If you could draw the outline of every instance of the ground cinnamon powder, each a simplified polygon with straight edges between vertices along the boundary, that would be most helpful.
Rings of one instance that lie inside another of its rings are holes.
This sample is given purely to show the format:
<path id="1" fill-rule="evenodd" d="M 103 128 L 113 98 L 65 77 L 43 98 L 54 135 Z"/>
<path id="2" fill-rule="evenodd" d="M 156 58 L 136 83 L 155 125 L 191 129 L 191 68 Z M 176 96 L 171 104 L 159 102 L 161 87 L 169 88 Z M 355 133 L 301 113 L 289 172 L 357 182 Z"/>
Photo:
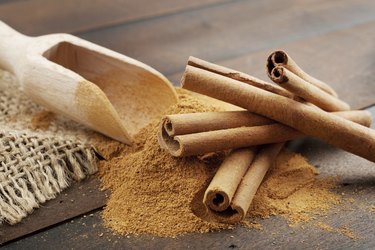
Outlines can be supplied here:
<path id="1" fill-rule="evenodd" d="M 37 129 L 45 130 L 48 129 L 51 123 L 55 118 L 55 114 L 49 111 L 44 110 L 35 114 L 32 118 L 31 123 L 32 129 L 36 130 Z"/>
<path id="2" fill-rule="evenodd" d="M 197 211 L 193 212 L 194 200 L 198 191 L 202 191 L 214 174 L 222 159 L 222 154 L 214 154 L 204 158 L 192 157 L 176 158 L 160 148 L 157 139 L 157 131 L 160 119 L 157 119 L 137 134 L 133 147 L 125 146 L 112 140 L 99 137 L 95 140 L 97 149 L 107 159 L 100 162 L 99 174 L 101 179 L 103 188 L 111 190 L 111 195 L 103 214 L 104 223 L 116 232 L 122 234 L 151 234 L 161 236 L 175 236 L 190 232 L 205 232 L 230 228 L 230 225 L 208 222 L 196 216 Z M 322 213 L 340 201 L 340 197 L 329 190 L 333 187 L 333 181 L 317 179 L 317 171 L 299 154 L 284 150 L 279 156 L 275 165 L 269 172 L 254 199 L 248 215 L 249 217 L 244 224 L 251 228 L 261 229 L 261 225 L 251 221 L 254 217 L 266 218 L 272 215 L 283 215 L 287 217 L 291 224 L 309 220 L 311 213 Z M 213 111 L 221 109 L 210 105 L 186 91 L 179 90 L 179 102 L 168 110 L 166 114 Z"/>
<path id="3" fill-rule="evenodd" d="M 325 231 L 332 233 L 340 234 L 345 236 L 354 240 L 358 239 L 359 237 L 354 233 L 346 226 L 345 226 L 338 228 L 334 228 L 322 222 L 320 222 L 316 224 L 317 227 Z"/>
<path id="4" fill-rule="evenodd" d="M 310 220 L 310 215 L 313 211 L 314 214 L 324 213 L 334 204 L 338 204 L 341 200 L 338 195 L 329 190 L 334 187 L 334 181 L 331 179 L 317 179 L 318 172 L 314 167 L 309 164 L 302 155 L 285 150 L 277 157 L 276 164 L 268 173 L 258 191 L 249 210 L 249 215 L 265 218 L 274 215 L 282 214 L 287 216 L 291 225 L 301 222 Z"/>

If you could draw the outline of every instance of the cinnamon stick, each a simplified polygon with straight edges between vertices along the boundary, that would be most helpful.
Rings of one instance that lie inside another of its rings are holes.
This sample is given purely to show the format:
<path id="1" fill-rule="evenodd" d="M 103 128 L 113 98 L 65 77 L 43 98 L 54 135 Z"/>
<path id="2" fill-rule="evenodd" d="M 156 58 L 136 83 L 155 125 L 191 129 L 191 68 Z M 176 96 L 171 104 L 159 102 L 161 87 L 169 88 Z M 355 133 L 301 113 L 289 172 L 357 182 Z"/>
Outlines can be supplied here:
<path id="1" fill-rule="evenodd" d="M 324 111 L 293 100 L 258 88 L 221 75 L 187 65 L 182 81 L 183 88 L 209 96 L 235 105 L 287 125 L 300 131 L 307 135 L 313 136 L 371 161 L 375 161 L 375 131 Z"/>
<path id="2" fill-rule="evenodd" d="M 226 67 L 211 63 L 195 57 L 190 56 L 187 64 L 192 66 L 198 68 L 205 70 L 227 77 L 237 80 L 242 82 L 262 89 L 285 97 L 294 98 L 293 94 L 278 86 L 267 82 L 252 76 L 239 71 L 234 70 Z"/>
<path id="3" fill-rule="evenodd" d="M 267 72 L 269 77 L 271 77 L 271 73 L 274 67 L 279 66 L 283 66 L 304 80 L 312 84 L 331 95 L 336 97 L 338 96 L 336 92 L 327 84 L 315 78 L 303 71 L 291 57 L 284 51 L 279 50 L 281 51 L 275 51 L 271 53 L 267 60 Z"/>
<path id="4" fill-rule="evenodd" d="M 256 152 L 256 148 L 245 148 L 241 149 L 233 150 L 220 166 L 210 184 L 205 192 L 203 201 L 206 206 L 212 210 L 220 212 L 226 210 L 230 206 L 233 197 L 236 191 L 238 186 L 254 158 Z"/>
<path id="5" fill-rule="evenodd" d="M 256 156 L 253 162 L 244 176 L 240 184 L 232 201 L 231 207 L 240 214 L 241 220 L 245 217 L 253 199 L 264 177 L 269 169 L 275 162 L 277 156 L 285 144 L 286 143 L 278 143 L 264 146 Z"/>
<path id="6" fill-rule="evenodd" d="M 351 110 L 348 104 L 342 101 L 312 84 L 309 83 L 304 80 L 290 71 L 286 68 L 282 66 L 277 66 L 272 69 L 270 76 L 271 80 L 288 90 L 292 93 L 321 108 L 322 109 L 330 112 L 334 111 L 338 111 Z"/>
<path id="7" fill-rule="evenodd" d="M 303 137 L 304 134 L 288 126 L 278 123 L 270 123 L 274 121 L 267 119 L 263 120 L 264 124 L 260 123 L 262 120 L 257 120 L 257 126 L 246 127 L 240 127 L 242 123 L 245 126 L 250 123 L 245 115 L 252 113 L 245 111 L 235 111 L 239 114 L 236 118 L 243 117 L 242 120 L 235 121 L 239 127 L 210 131 L 211 126 L 206 129 L 204 125 L 208 123 L 207 119 L 212 116 L 208 113 L 191 114 L 189 116 L 194 127 L 192 128 L 181 126 L 187 131 L 192 131 L 198 126 L 200 131 L 204 132 L 171 136 L 167 133 L 163 124 L 160 128 L 159 135 L 159 144 L 170 152 L 174 156 L 179 157 L 183 156 L 198 155 L 235 148 L 250 147 L 250 146 L 274 143 L 282 142 Z M 371 114 L 367 111 L 345 111 L 343 112 L 334 112 L 334 114 L 361 124 L 365 126 L 370 126 L 371 122 Z M 232 113 L 223 112 L 214 114 L 220 121 L 225 120 L 225 117 L 232 117 Z M 182 131 L 179 126 L 182 123 L 170 124 L 176 131 Z M 174 115 L 174 120 L 179 120 L 177 116 L 185 116 L 183 115 Z M 222 123 L 220 125 L 223 129 L 226 125 Z M 251 117 L 257 117 L 253 113 Z M 208 122 L 215 122 L 211 120 Z M 260 116 L 261 119 L 264 117 Z"/>
<path id="8" fill-rule="evenodd" d="M 274 163 L 277 156 L 283 147 L 285 143 L 280 143 L 263 146 L 257 154 L 251 164 L 245 169 L 247 169 L 240 182 L 233 182 L 228 175 L 215 176 L 206 191 L 203 202 L 207 208 L 211 218 L 217 222 L 233 224 L 239 222 L 245 217 L 253 199 L 264 177 L 268 170 Z M 240 158 L 245 158 L 249 157 L 245 154 L 237 156 L 236 161 L 233 161 L 233 164 L 239 164 L 244 161 Z M 231 197 L 231 201 L 221 202 L 222 205 L 219 210 L 216 205 L 219 201 L 223 201 L 226 196 Z M 218 173 L 220 171 L 224 164 L 219 167 Z M 233 189 L 237 189 L 233 195 Z"/>
<path id="9" fill-rule="evenodd" d="M 179 114 L 169 115 L 165 116 L 162 120 L 162 126 L 166 133 L 170 136 L 188 134 L 216 130 L 246 126 L 255 126 L 269 124 L 274 123 L 274 121 L 262 116 L 254 114 L 250 112 L 246 111 L 225 111 L 223 112 L 209 112 L 197 113 Z"/>

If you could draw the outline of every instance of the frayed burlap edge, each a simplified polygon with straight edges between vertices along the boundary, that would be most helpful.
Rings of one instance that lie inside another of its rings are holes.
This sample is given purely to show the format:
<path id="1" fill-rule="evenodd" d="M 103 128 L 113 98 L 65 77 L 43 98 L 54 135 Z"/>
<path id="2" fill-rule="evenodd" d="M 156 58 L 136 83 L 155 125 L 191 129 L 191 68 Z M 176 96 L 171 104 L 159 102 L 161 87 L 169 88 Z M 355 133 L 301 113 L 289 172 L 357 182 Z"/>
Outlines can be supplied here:
<path id="1" fill-rule="evenodd" d="M 97 171 L 96 159 L 95 152 L 91 146 L 70 140 L 52 137 L 44 137 L 39 134 L 32 135 L 28 130 L 27 133 L 20 131 L 0 131 L 0 223 L 5 221 L 10 224 L 15 224 L 19 222 L 41 204 L 56 197 L 56 195 L 69 186 L 72 182 L 81 180 Z"/>

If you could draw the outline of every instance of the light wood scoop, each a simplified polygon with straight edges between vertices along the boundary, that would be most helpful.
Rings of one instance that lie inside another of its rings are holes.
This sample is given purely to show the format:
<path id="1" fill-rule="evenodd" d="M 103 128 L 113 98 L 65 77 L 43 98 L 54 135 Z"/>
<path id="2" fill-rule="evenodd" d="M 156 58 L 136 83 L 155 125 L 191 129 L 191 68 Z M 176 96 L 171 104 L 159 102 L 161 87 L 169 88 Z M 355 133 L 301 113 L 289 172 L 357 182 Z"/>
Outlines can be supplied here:
<path id="1" fill-rule="evenodd" d="M 177 95 L 171 83 L 160 73 L 154 69 L 136 60 L 89 42 L 68 34 L 55 34 L 36 37 L 28 37 L 17 32 L 4 23 L 0 21 L 0 67 L 15 74 L 24 92 L 36 102 L 57 113 L 63 114 L 70 118 L 110 137 L 130 145 L 134 135 L 154 118 L 158 117 L 171 105 L 177 102 Z"/>

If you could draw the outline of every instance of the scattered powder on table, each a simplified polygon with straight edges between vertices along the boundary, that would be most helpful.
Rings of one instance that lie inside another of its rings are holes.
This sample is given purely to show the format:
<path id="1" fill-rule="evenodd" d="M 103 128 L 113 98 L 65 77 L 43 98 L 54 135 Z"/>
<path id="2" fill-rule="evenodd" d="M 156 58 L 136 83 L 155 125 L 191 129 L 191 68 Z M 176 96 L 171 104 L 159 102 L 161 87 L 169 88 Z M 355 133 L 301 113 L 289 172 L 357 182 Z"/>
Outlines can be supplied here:
<path id="1" fill-rule="evenodd" d="M 213 176 L 222 158 L 222 154 L 218 154 L 220 160 L 194 157 L 176 158 L 160 148 L 157 139 L 157 132 L 160 119 L 158 119 L 139 132 L 135 139 L 133 146 L 126 146 L 108 139 L 96 139 L 96 147 L 106 159 L 100 162 L 99 172 L 103 189 L 111 189 L 111 195 L 103 212 L 104 224 L 119 234 L 148 234 L 172 237 L 191 232 L 206 232 L 231 228 L 231 225 L 207 222 L 199 218 L 192 212 L 193 200 L 199 190 L 205 187 Z M 301 155 L 284 150 L 279 156 L 275 165 L 269 172 L 254 199 L 245 223 L 248 227 L 261 229 L 261 225 L 251 221 L 255 217 L 266 218 L 272 215 L 283 215 L 290 220 L 291 224 L 309 220 L 311 214 L 323 213 L 328 210 L 330 206 L 340 201 L 339 196 L 330 191 L 333 186 L 333 182 L 328 180 L 320 180 L 316 178 L 317 172 Z M 165 114 L 214 111 L 218 109 L 202 101 L 194 95 L 184 90 L 178 90 L 179 96 L 179 102 L 168 110 Z M 211 158 L 217 156 L 213 154 Z"/>
<path id="2" fill-rule="evenodd" d="M 268 172 L 262 184 L 258 190 L 256 195 L 249 210 L 249 215 L 264 218 L 277 214 L 285 215 L 288 219 L 291 225 L 301 222 L 305 222 L 310 220 L 310 214 L 317 214 L 326 212 L 332 205 L 340 203 L 341 197 L 329 190 L 334 187 L 334 181 L 331 179 L 317 179 L 318 172 L 314 167 L 310 165 L 302 155 L 291 152 L 287 150 L 283 150 L 277 158 L 275 166 Z"/>
<path id="3" fill-rule="evenodd" d="M 331 233 L 335 233 L 340 234 L 347 237 L 352 239 L 354 240 L 358 239 L 358 236 L 353 233 L 347 226 L 345 226 L 338 228 L 334 228 L 322 222 L 319 222 L 315 225 L 319 228 L 323 230 Z"/>
<path id="4" fill-rule="evenodd" d="M 241 224 L 250 229 L 252 229 L 263 230 L 263 226 L 259 223 L 247 220 L 243 220 L 245 221 L 241 222 Z"/>

